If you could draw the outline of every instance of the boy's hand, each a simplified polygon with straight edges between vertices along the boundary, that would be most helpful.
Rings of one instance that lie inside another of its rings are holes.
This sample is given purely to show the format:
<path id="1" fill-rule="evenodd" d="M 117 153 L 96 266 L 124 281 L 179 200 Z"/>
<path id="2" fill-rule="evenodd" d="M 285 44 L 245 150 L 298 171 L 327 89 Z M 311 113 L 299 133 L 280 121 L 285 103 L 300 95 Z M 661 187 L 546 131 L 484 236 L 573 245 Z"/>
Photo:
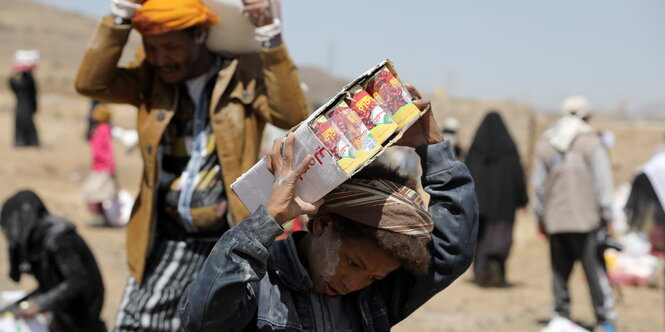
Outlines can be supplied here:
<path id="1" fill-rule="evenodd" d="M 400 140 L 395 143 L 397 145 L 407 146 L 415 148 L 426 145 L 438 143 L 444 140 L 433 116 L 431 108 L 430 110 L 408 128 Z M 415 98 L 413 102 L 422 112 L 430 103 L 429 100 L 422 99 L 420 94 L 411 84 L 404 84 L 407 89 L 411 94 Z"/>
<path id="2" fill-rule="evenodd" d="M 279 138 L 274 141 L 272 149 L 267 155 L 268 170 L 273 174 L 274 178 L 273 190 L 269 201 L 265 207 L 280 225 L 302 214 L 314 214 L 323 202 L 323 199 L 313 203 L 309 203 L 302 200 L 296 193 L 295 189 L 297 181 L 307 168 L 312 157 L 309 155 L 293 170 L 293 144 L 295 137 L 294 133 L 290 133 L 284 138 Z"/>

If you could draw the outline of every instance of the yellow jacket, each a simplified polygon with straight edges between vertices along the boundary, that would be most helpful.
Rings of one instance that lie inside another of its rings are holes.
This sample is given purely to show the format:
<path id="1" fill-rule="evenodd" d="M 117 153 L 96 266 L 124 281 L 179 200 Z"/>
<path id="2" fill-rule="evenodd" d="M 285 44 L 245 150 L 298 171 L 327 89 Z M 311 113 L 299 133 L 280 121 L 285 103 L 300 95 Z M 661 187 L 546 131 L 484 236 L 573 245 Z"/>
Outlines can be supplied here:
<path id="1" fill-rule="evenodd" d="M 295 66 L 288 54 L 287 48 L 283 45 L 272 49 L 263 49 L 260 54 L 241 55 L 226 64 L 219 72 L 212 93 L 209 111 L 225 188 L 234 225 L 248 217 L 249 213 L 230 188 L 230 184 L 258 161 L 261 138 L 266 121 L 284 129 L 291 128 L 307 117 L 309 109 L 306 99 L 301 89 Z M 127 231 L 126 245 L 129 270 L 138 283 L 142 282 L 146 261 L 153 238 L 156 223 L 155 202 L 161 167 L 157 150 L 164 131 L 175 112 L 178 103 L 179 93 L 177 86 L 162 82 L 146 61 L 134 68 L 119 68 L 117 64 L 130 33 L 130 26 L 115 26 L 110 18 L 105 18 L 99 25 L 91 40 L 78 72 L 75 86 L 79 93 L 106 102 L 131 104 L 139 108 L 136 127 L 139 135 L 139 144 L 144 167 L 139 193 L 133 208 Z"/>

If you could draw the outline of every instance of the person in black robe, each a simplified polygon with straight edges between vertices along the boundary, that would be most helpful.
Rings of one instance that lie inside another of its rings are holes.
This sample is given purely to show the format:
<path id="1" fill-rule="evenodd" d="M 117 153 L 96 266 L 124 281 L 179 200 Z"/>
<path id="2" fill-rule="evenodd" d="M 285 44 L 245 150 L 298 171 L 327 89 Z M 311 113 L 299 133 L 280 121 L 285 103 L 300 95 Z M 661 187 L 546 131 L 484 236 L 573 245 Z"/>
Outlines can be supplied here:
<path id="1" fill-rule="evenodd" d="M 9 80 L 9 84 L 16 97 L 15 120 L 15 138 L 14 147 L 33 146 L 39 146 L 39 141 L 36 128 L 33 121 L 33 117 L 37 110 L 37 88 L 31 70 L 18 72 L 11 76 Z"/>
<path id="2" fill-rule="evenodd" d="M 106 331 L 106 327 L 100 316 L 104 298 L 104 285 L 94 257 L 88 246 L 77 233 L 73 224 L 49 213 L 39 197 L 31 191 L 21 191 L 5 201 L 0 217 L 0 225 L 9 245 L 9 277 L 18 283 L 23 273 L 28 273 L 34 276 L 38 283 L 38 288 L 14 306 L 14 313 L 19 317 L 29 319 L 40 313 L 51 312 L 50 332 L 91 332 Z"/>
<path id="3" fill-rule="evenodd" d="M 524 173 L 516 146 L 507 129 L 500 115 L 493 111 L 486 115 L 476 133 L 473 141 L 465 160 L 474 180 L 478 199 L 480 218 L 477 249 L 474 264 L 474 281 L 482 286 L 495 287 L 506 286 L 506 263 L 512 243 L 515 212 L 517 208 L 525 206 L 528 202 Z"/>

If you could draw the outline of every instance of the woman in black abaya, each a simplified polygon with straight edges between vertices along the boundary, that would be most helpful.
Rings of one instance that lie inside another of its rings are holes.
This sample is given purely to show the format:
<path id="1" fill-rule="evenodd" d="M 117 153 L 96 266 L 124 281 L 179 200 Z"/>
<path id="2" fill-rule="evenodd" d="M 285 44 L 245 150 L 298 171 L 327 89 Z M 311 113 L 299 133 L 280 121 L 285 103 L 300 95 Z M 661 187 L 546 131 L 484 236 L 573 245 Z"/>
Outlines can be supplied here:
<path id="1" fill-rule="evenodd" d="M 480 216 L 480 224 L 474 268 L 475 282 L 482 286 L 507 286 L 505 264 L 509 254 L 513 236 L 512 235 L 516 209 L 525 206 L 528 202 L 524 174 L 517 149 L 500 115 L 493 111 L 486 115 L 476 133 L 472 144 L 465 161 L 474 179 L 478 200 Z"/>
<path id="2" fill-rule="evenodd" d="M 27 146 L 39 146 L 39 141 L 36 128 L 33 121 L 33 116 L 37 110 L 37 89 L 30 69 L 25 71 L 18 72 L 11 76 L 9 80 L 9 84 L 16 97 L 16 104 L 15 137 L 14 146 L 18 147 Z"/>

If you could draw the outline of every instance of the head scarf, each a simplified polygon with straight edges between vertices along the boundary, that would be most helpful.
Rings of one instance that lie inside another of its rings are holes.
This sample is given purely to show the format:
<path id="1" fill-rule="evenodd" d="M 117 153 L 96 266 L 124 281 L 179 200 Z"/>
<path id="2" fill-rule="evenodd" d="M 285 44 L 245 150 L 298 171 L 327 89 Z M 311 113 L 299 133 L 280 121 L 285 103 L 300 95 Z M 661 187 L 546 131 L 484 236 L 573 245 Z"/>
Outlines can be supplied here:
<path id="1" fill-rule="evenodd" d="M 10 278 L 18 282 L 21 274 L 25 268 L 21 265 L 28 263 L 30 250 L 29 244 L 32 233 L 38 228 L 39 222 L 44 216 L 48 215 L 48 211 L 39 197 L 33 191 L 21 191 L 16 194 L 5 201 L 0 217 L 0 224 L 9 244 Z"/>
<path id="2" fill-rule="evenodd" d="M 110 122 L 111 118 L 111 112 L 109 108 L 106 104 L 102 103 L 100 103 L 95 106 L 91 116 L 93 120 L 99 123 L 106 123 Z"/>
<path id="3" fill-rule="evenodd" d="M 583 96 L 570 96 L 565 99 L 562 103 L 561 114 L 565 116 L 566 115 L 573 115 L 578 117 L 583 118 L 587 117 L 591 115 L 591 107 L 589 102 L 587 98 Z"/>
<path id="4" fill-rule="evenodd" d="M 433 229 L 433 222 L 431 216 L 424 208 L 422 199 L 417 192 L 405 186 L 386 180 L 349 179 L 323 198 L 325 202 L 319 210 L 319 215 L 334 213 L 364 225 L 389 231 L 417 237 L 430 237 Z"/>
<path id="5" fill-rule="evenodd" d="M 491 111 L 485 117 L 477 130 L 467 156 L 467 165 L 470 160 L 476 160 L 481 163 L 488 163 L 495 160 L 504 155 L 509 154 L 517 154 L 517 148 L 500 115 L 495 111 Z"/>
<path id="6" fill-rule="evenodd" d="M 545 141 L 558 151 L 562 153 L 566 153 L 571 148 L 572 144 L 577 137 L 583 134 L 592 133 L 596 131 L 577 115 L 566 115 L 561 118 L 551 127 L 544 132 L 543 137 Z"/>
<path id="7" fill-rule="evenodd" d="M 524 177 L 520 159 L 516 145 L 499 113 L 491 110 L 485 117 L 476 132 L 473 142 L 465 160 L 467 166 L 473 178 L 477 196 L 480 216 L 489 222 L 500 220 L 513 220 L 516 207 L 525 205 L 528 199 L 524 182 Z"/>
<path id="8" fill-rule="evenodd" d="M 34 69 L 38 64 L 40 56 L 39 51 L 35 50 L 17 50 L 14 55 L 14 58 L 12 62 L 12 71 L 16 73 L 28 72 Z"/>
<path id="9" fill-rule="evenodd" d="M 643 167 L 643 171 L 648 178 L 660 202 L 664 210 L 665 208 L 665 150 L 664 152 L 660 152 L 653 156 Z"/>
<path id="10" fill-rule="evenodd" d="M 183 30 L 194 26 L 208 27 L 219 21 L 217 15 L 209 9 L 199 0 L 148 0 L 136 11 L 131 23 L 142 35 L 146 36 L 162 34 L 175 31 Z"/>

